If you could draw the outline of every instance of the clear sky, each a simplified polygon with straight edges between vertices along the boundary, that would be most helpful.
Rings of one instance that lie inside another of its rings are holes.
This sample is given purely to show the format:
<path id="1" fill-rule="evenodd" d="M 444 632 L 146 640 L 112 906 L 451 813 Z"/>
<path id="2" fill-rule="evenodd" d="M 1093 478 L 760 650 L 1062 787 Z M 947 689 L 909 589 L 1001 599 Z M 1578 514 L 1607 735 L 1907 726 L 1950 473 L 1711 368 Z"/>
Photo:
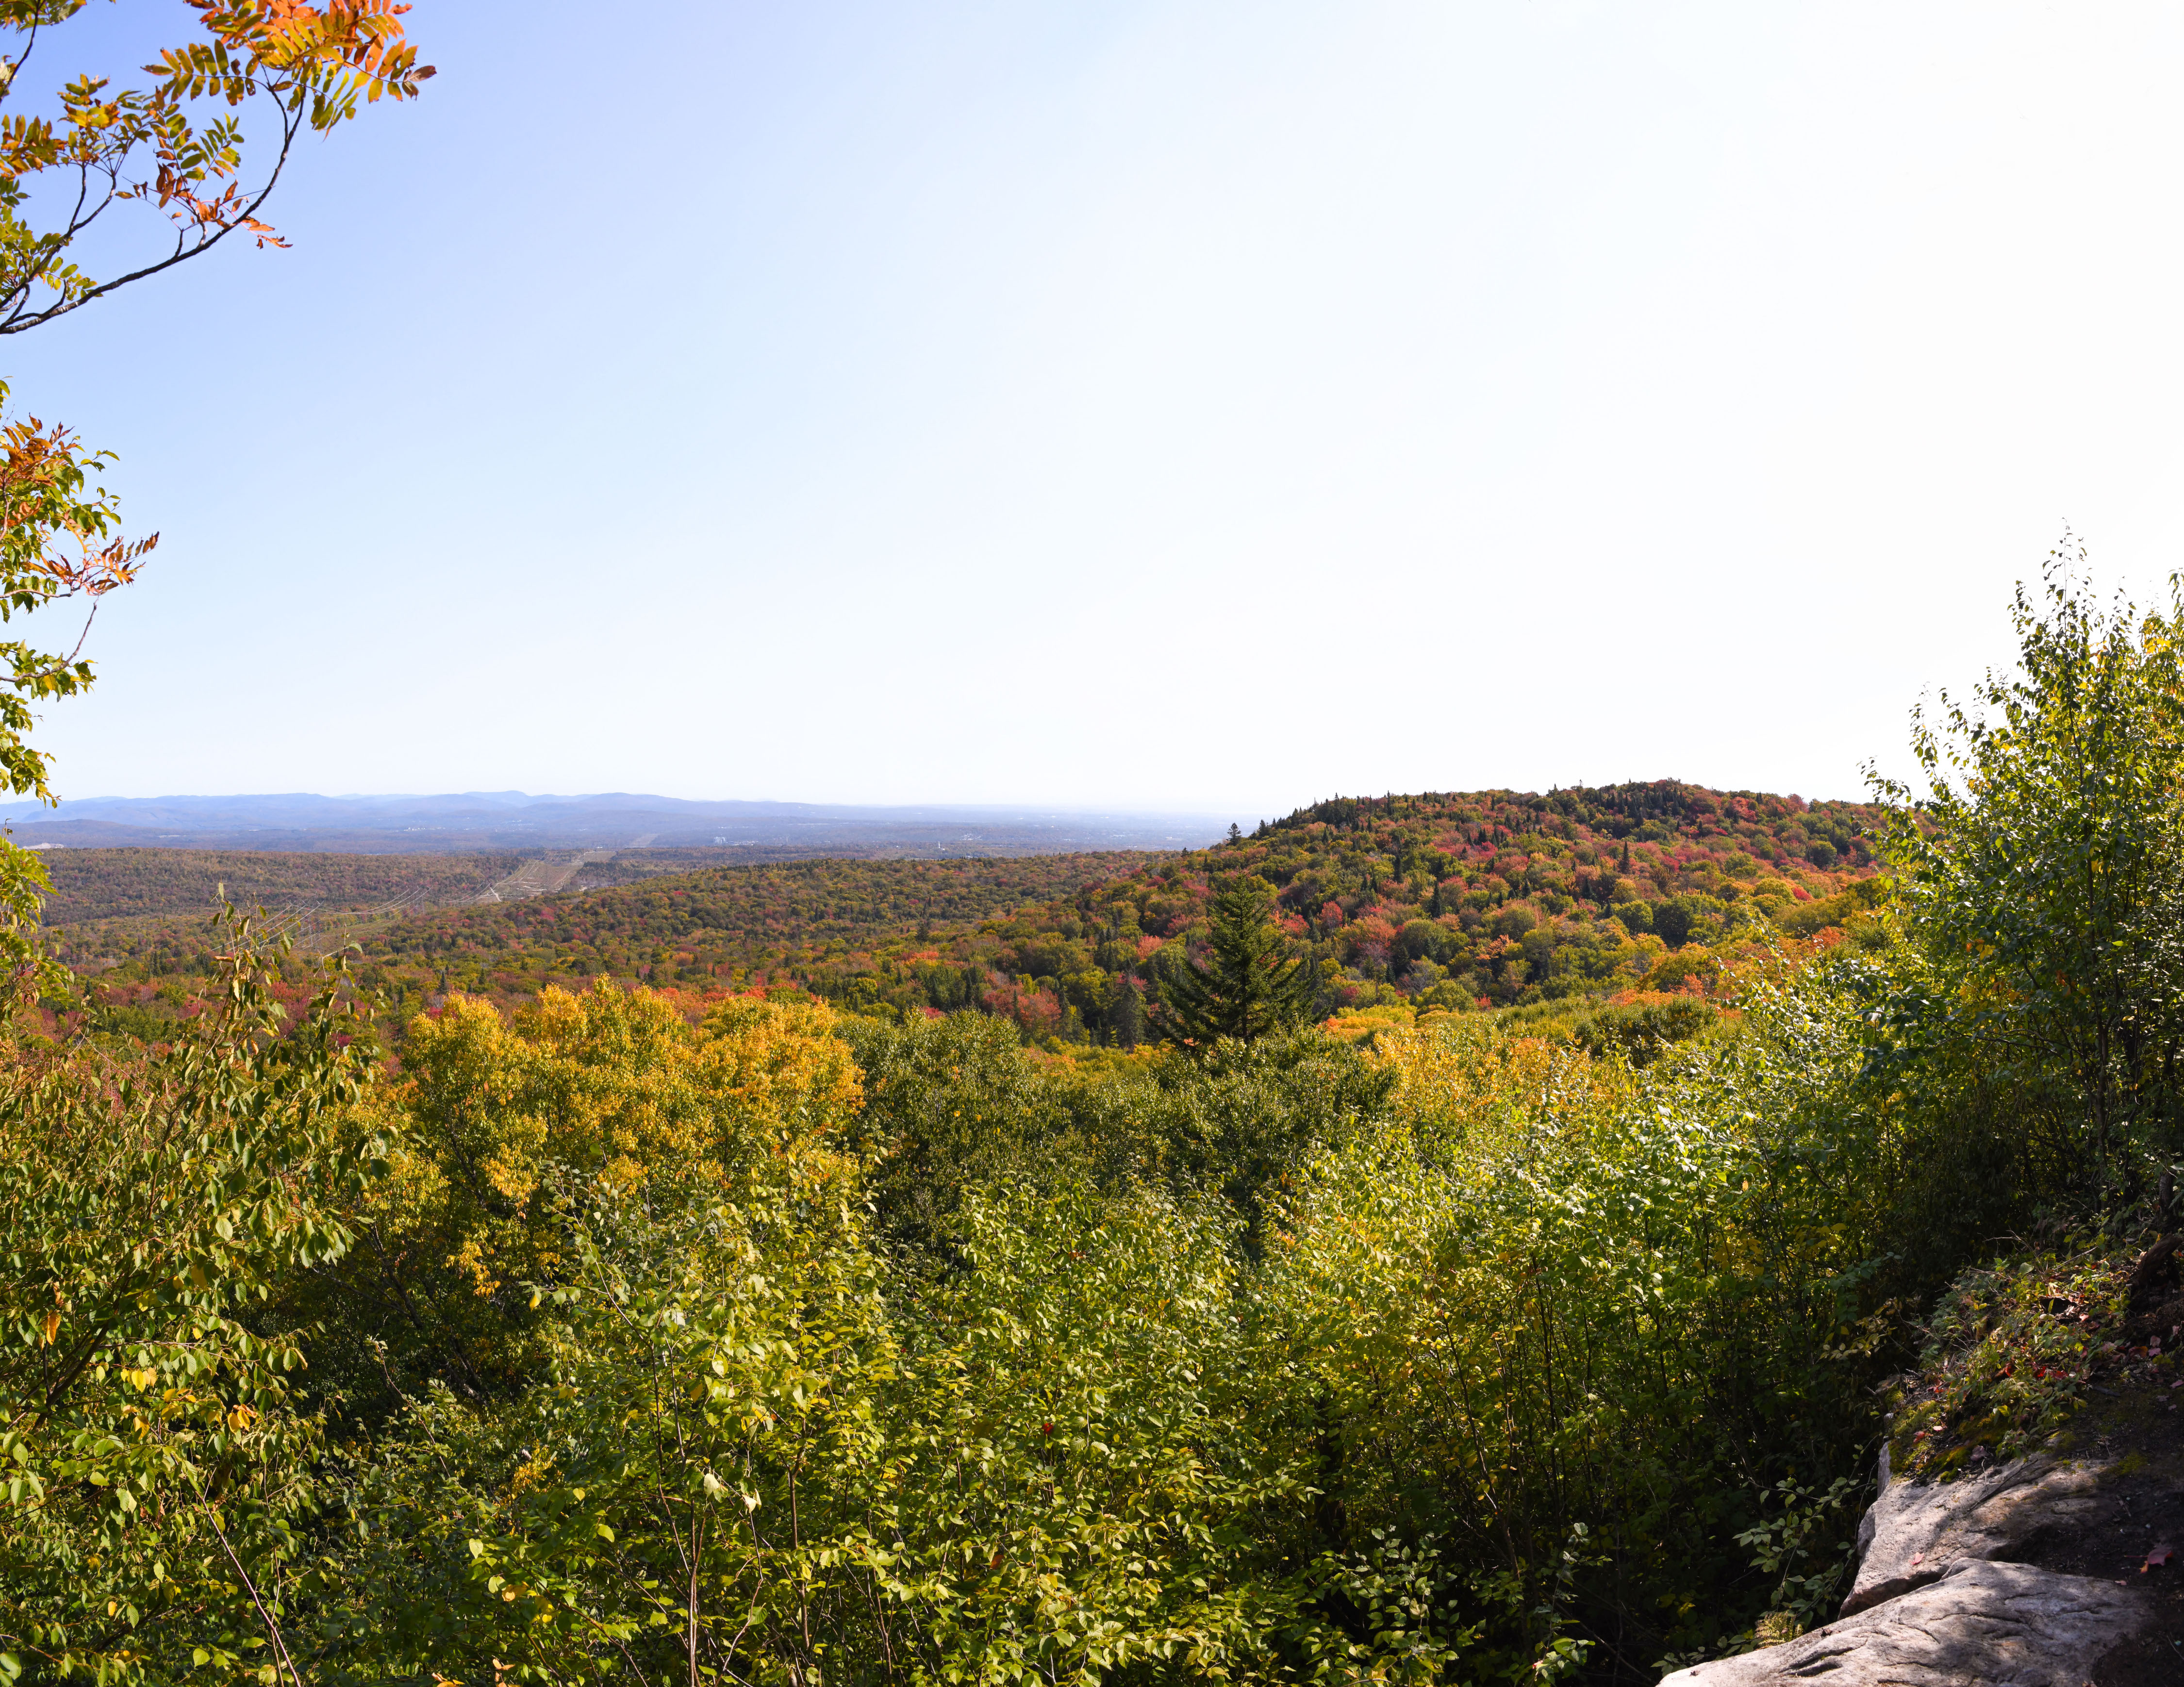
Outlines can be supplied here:
<path id="1" fill-rule="evenodd" d="M 164 533 L 154 570 L 101 615 L 98 694 L 48 712 L 64 794 L 513 788 L 867 802 L 978 801 L 1278 811 L 1332 793 L 1656 778 L 1856 796 L 1865 757 L 1899 765 L 1908 706 L 2008 654 L 2007 593 L 2072 524 L 2102 580 L 2145 593 L 2184 560 L 2184 15 L 2172 7 L 1344 4 L 870 5 L 420 0 L 410 21 L 440 72 L 422 100 L 306 147 L 273 213 L 292 251 L 229 250 L 0 348 L 17 404 L 113 448 L 131 523 Z M 42 46 L 40 84 L 159 31 L 164 4 L 128 0 Z"/>

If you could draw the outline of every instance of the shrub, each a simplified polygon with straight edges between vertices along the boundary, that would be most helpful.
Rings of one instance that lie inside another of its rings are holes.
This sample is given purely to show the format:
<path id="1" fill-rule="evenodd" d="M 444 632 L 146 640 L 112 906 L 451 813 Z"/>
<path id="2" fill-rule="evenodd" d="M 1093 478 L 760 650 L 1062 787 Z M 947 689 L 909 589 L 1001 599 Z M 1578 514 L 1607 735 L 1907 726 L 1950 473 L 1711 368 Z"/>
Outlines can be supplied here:
<path id="1" fill-rule="evenodd" d="M 1618 1055 L 1635 1068 L 1649 1065 L 1671 1045 L 1698 1036 L 1720 1022 L 1718 1011 L 1708 1003 L 1690 998 L 1679 998 L 1668 1002 L 1606 1007 L 1579 1021 L 1572 1032 L 1573 1041 L 1597 1059 Z"/>
<path id="2" fill-rule="evenodd" d="M 2173 596 L 2167 613 L 2144 616 L 2122 600 L 2102 610 L 2077 587 L 2069 558 L 2052 560 L 2043 604 L 2020 586 L 2013 610 L 2020 647 L 2016 674 L 1983 682 L 1970 710 L 1944 697 L 1937 724 L 1914 716 L 1914 743 L 1927 789 L 1912 812 L 1907 788 L 1876 780 L 1877 788 L 1908 805 L 1884 841 L 1905 892 L 1907 933 L 1921 950 L 1929 975 L 1917 985 L 1919 1038 L 1952 1048 L 1967 1069 L 1999 1067 L 2069 1141 L 2079 1200 L 2097 1203 L 2129 1194 L 2184 1150 L 2184 1086 L 2172 1055 L 2184 1032 L 2184 596 Z"/>

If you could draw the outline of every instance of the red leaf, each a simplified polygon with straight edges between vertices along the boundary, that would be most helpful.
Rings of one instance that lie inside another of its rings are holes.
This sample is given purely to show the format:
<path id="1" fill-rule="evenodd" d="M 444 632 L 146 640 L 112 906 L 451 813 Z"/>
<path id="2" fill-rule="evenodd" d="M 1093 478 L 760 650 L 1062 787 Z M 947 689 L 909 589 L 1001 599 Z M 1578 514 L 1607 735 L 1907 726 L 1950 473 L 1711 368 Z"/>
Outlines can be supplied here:
<path id="1" fill-rule="evenodd" d="M 2142 1573 L 2168 1564 L 2175 1550 L 2166 1543 L 2158 1544 L 2150 1550 L 2142 1567 Z"/>

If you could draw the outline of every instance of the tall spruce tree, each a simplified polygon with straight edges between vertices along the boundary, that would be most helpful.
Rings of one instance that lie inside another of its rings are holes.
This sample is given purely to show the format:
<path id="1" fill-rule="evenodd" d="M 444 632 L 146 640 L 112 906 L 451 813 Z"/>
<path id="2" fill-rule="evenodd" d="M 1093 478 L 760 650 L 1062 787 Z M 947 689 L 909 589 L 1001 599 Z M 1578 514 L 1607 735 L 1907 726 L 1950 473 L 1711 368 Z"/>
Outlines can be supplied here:
<path id="1" fill-rule="evenodd" d="M 1203 1049 L 1224 1038 L 1246 1043 L 1292 1027 L 1311 1016 L 1316 1003 L 1316 978 L 1307 959 L 1288 957 L 1283 938 L 1269 922 L 1270 886 L 1251 877 L 1218 893 L 1212 900 L 1211 954 L 1203 967 L 1185 962 L 1160 981 L 1160 1027 L 1169 1038 Z"/>

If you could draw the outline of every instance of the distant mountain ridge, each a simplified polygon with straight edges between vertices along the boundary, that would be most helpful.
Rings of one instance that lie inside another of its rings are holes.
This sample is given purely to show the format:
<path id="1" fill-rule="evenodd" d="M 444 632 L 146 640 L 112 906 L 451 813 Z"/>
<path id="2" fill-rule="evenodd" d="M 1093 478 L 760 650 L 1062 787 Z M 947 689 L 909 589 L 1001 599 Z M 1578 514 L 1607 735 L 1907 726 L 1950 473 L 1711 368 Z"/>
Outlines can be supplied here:
<path id="1" fill-rule="evenodd" d="M 744 845 L 868 852 L 893 849 L 944 855 L 1201 847 L 1222 835 L 1231 817 L 973 805 L 834 805 L 763 800 L 703 800 L 627 793 L 559 795 L 499 791 L 452 793 L 330 796 L 309 793 L 81 799 L 50 809 L 24 799 L 0 804 L 0 821 L 16 828 L 20 841 L 38 847 L 170 847 L 390 852 Z"/>

